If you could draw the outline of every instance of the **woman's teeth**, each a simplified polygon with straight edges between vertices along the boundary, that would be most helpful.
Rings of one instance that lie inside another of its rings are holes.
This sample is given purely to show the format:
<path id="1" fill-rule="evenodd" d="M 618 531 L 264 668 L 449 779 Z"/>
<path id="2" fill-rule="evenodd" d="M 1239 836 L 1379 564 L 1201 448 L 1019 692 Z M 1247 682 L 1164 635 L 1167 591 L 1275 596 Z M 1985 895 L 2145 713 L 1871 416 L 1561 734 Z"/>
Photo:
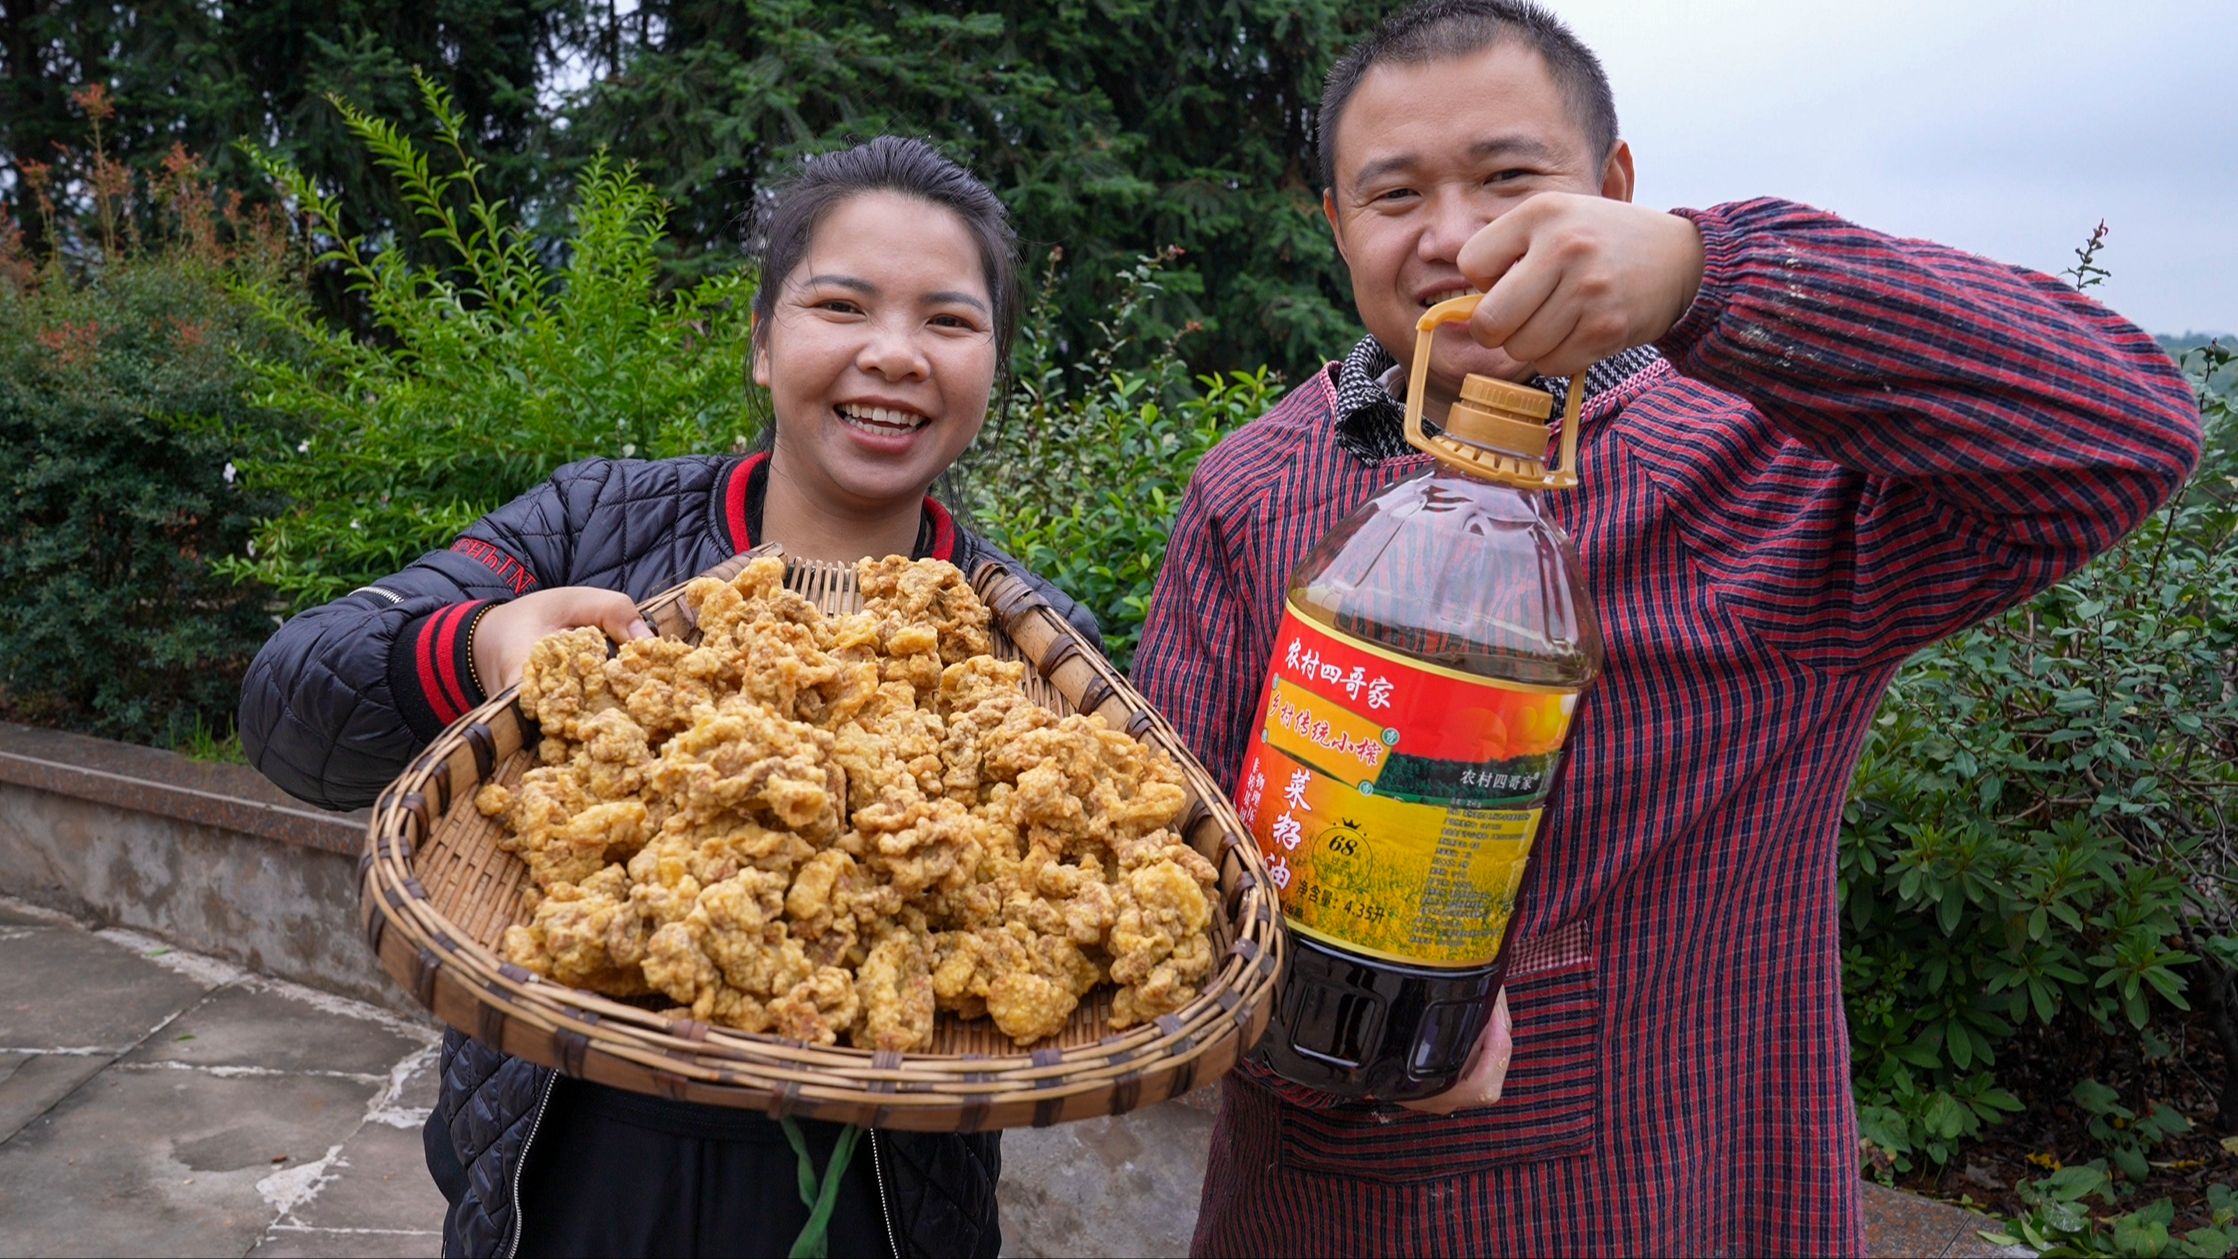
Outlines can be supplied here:
<path id="1" fill-rule="evenodd" d="M 927 417 L 906 412 L 871 406 L 840 406 L 835 409 L 843 421 L 868 431 L 890 433 L 914 431 L 928 422 Z"/>
<path id="2" fill-rule="evenodd" d="M 1478 296 L 1482 295 L 1482 290 L 1471 288 L 1461 288 L 1438 293 L 1421 300 L 1420 305 L 1422 309 L 1427 309 L 1441 302 L 1464 296 Z"/>

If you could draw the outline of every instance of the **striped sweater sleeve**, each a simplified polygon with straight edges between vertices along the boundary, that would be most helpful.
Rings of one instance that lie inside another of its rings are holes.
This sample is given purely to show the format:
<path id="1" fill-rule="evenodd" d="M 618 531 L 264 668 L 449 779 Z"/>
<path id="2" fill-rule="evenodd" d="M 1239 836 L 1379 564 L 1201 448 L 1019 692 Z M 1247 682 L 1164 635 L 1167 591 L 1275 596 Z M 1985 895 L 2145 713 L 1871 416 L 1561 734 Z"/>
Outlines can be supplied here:
<path id="1" fill-rule="evenodd" d="M 1831 669 L 1875 668 L 2033 595 L 2116 542 L 2177 489 L 2199 458 L 2199 418 L 2183 376 L 2148 336 L 2058 280 L 1924 242 L 1893 239 L 1796 203 L 1760 200 L 1683 213 L 1698 225 L 1706 248 L 1703 287 L 1688 315 L 1658 344 L 1681 374 L 1679 406 L 1657 421 L 1626 425 L 1626 445 L 1655 475 L 1723 605 L 1769 643 L 1802 662 Z"/>
<path id="2" fill-rule="evenodd" d="M 1214 504 L 1235 489 L 1216 472 L 1221 453 L 1217 450 L 1202 462 L 1188 485 L 1154 589 L 1132 671 L 1132 681 L 1148 701 L 1172 723 L 1197 759 L 1232 796 L 1244 749 L 1243 720 L 1257 679 L 1242 677 L 1246 653 L 1239 637 L 1250 619 L 1226 530 Z"/>

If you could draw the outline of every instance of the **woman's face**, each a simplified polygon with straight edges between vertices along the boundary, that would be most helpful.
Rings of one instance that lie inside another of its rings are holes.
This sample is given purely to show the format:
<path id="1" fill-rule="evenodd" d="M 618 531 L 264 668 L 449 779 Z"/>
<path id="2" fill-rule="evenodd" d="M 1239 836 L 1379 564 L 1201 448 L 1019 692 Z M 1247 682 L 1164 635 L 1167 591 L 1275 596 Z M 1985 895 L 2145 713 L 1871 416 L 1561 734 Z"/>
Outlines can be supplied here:
<path id="1" fill-rule="evenodd" d="M 796 267 L 784 277 L 753 359 L 753 380 L 770 390 L 777 423 L 777 468 L 819 497 L 866 511 L 912 509 L 934 480 L 961 455 L 982 426 L 997 368 L 992 303 L 977 242 L 958 215 L 941 206 L 897 193 L 878 191 L 855 194 L 827 210 Z"/>

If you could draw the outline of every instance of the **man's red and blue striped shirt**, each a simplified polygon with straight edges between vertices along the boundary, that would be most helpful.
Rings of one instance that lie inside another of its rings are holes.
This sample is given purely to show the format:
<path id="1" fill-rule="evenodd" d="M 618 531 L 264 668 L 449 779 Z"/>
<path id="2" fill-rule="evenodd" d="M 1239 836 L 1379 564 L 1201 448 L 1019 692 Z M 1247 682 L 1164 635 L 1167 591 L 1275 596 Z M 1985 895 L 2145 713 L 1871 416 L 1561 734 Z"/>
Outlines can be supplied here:
<path id="1" fill-rule="evenodd" d="M 1515 1058 L 1499 1104 L 1445 1118 L 1317 1099 L 1240 1072 L 1227 1080 L 1195 1243 L 1200 1254 L 1859 1253 L 1863 1244 L 1836 917 L 1836 842 L 1845 789 L 1879 697 L 1908 653 L 2040 591 L 2122 537 L 2178 487 L 2198 457 L 2197 411 L 2184 379 L 2150 337 L 2056 280 L 1921 242 L 1889 238 L 1795 203 L 1761 200 L 1688 212 L 1705 241 L 1705 277 L 1693 307 L 1656 347 L 1664 357 L 1584 404 L 1581 489 L 1552 496 L 1550 511 L 1576 541 L 1607 644 L 1606 673 L 1582 706 L 1510 942 Z M 1232 791 L 1291 572 L 1310 546 L 1372 493 L 1428 466 L 1423 455 L 1369 460 L 1339 441 L 1334 370 L 1319 373 L 1207 455 L 1191 480 L 1136 660 L 1136 680 Z"/>

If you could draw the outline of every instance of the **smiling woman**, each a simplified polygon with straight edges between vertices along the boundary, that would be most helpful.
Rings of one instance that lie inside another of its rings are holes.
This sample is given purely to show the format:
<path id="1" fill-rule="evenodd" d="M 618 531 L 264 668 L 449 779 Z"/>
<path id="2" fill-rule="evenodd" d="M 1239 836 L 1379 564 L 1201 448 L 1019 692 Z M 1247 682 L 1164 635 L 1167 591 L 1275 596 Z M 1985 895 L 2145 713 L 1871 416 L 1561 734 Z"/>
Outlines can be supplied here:
<path id="1" fill-rule="evenodd" d="M 770 391 L 776 421 L 765 520 L 794 539 L 793 548 L 813 558 L 853 559 L 866 538 L 905 554 L 918 528 L 918 507 L 932 482 L 968 448 L 983 422 L 998 364 L 993 297 L 977 263 L 980 246 L 962 219 L 900 192 L 880 191 L 855 196 L 831 208 L 800 259 L 758 297 L 752 378 Z"/>
<path id="2" fill-rule="evenodd" d="M 949 561 L 968 572 L 990 559 L 1018 573 L 1094 641 L 1095 626 L 1070 599 L 959 526 L 927 492 L 979 433 L 1017 322 L 1014 240 L 1004 208 L 977 179 L 920 141 L 886 137 L 812 160 L 772 206 L 754 310 L 751 377 L 770 392 L 774 438 L 766 453 L 573 463 L 406 570 L 288 621 L 252 665 L 242 706 L 243 743 L 257 767 L 296 795 L 335 807 L 366 803 L 454 718 L 515 682 L 533 644 L 550 632 L 595 625 L 616 640 L 647 635 L 635 603 L 765 542 L 801 557 L 840 561 L 896 555 Z M 830 1253 L 994 1255 L 996 1136 L 870 1132 L 865 1157 L 848 1160 L 854 1137 L 829 1123 L 782 1128 L 764 1116 L 625 1093 L 554 1073 L 454 1032 L 446 1040 L 441 1092 L 425 1136 L 430 1169 L 449 1202 L 446 1254 L 784 1254 L 810 1216 L 797 1194 L 800 1159 L 831 1170 Z"/>

